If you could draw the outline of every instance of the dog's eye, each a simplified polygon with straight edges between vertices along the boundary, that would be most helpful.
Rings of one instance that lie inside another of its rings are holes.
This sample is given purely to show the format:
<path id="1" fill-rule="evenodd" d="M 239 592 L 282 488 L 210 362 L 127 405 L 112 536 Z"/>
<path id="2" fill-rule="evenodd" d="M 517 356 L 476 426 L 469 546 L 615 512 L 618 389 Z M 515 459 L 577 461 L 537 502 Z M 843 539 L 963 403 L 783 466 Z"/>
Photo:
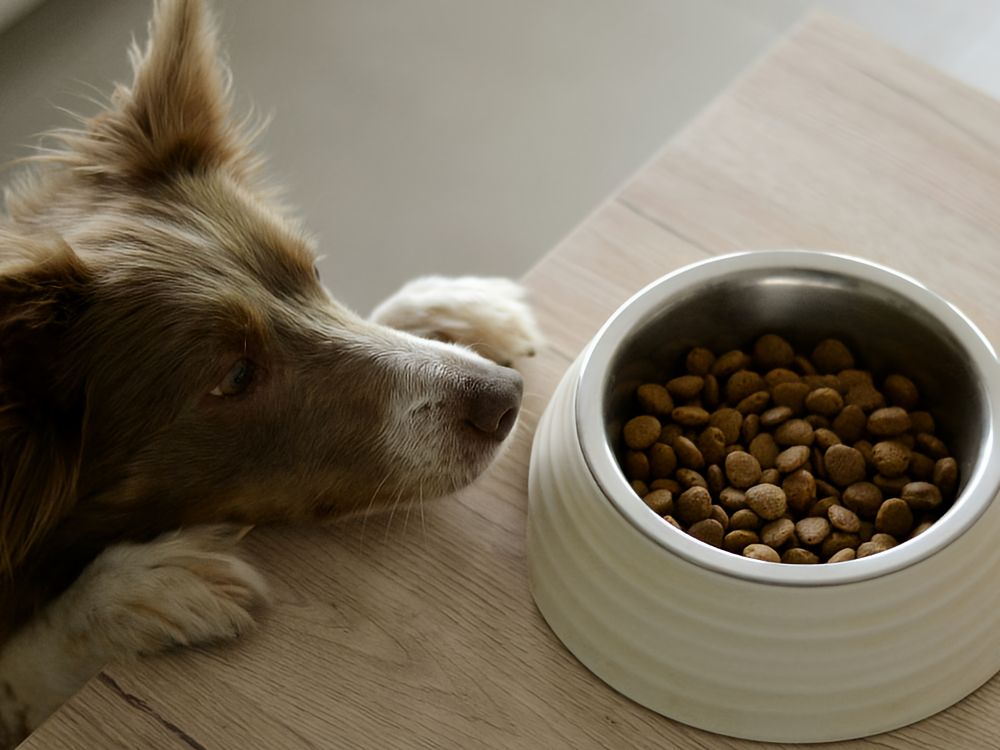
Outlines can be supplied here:
<path id="1" fill-rule="evenodd" d="M 234 396 L 243 393 L 251 383 L 255 372 L 255 365 L 247 359 L 239 359 L 234 365 L 219 384 L 209 394 L 216 396 Z"/>

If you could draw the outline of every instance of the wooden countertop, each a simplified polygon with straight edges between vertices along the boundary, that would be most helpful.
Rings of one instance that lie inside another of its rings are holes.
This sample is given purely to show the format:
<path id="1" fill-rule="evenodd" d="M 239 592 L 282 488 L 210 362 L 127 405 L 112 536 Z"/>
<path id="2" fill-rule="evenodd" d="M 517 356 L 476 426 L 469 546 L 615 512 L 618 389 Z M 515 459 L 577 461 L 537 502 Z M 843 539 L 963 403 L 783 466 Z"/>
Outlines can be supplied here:
<path id="1" fill-rule="evenodd" d="M 552 346 L 526 367 L 525 414 L 512 448 L 475 486 L 422 510 L 328 529 L 257 529 L 248 541 L 251 554 L 273 584 L 276 600 L 257 633 L 232 646 L 173 654 L 130 666 L 113 666 L 97 677 L 22 746 L 30 749 L 102 748 L 663 748 L 786 747 L 743 742 L 688 728 L 648 711 L 615 693 L 578 664 L 546 627 L 528 592 L 525 556 L 526 478 L 532 428 L 563 371 L 608 315 L 635 290 L 659 276 L 689 262 L 733 250 L 799 247 L 831 250 L 871 258 L 910 274 L 958 305 L 995 342 L 1000 343 L 1000 104 L 832 19 L 813 15 L 732 86 L 622 189 L 524 277 Z M 1000 677 L 949 710 L 917 724 L 876 738 L 816 747 L 920 749 L 1000 748 Z"/>

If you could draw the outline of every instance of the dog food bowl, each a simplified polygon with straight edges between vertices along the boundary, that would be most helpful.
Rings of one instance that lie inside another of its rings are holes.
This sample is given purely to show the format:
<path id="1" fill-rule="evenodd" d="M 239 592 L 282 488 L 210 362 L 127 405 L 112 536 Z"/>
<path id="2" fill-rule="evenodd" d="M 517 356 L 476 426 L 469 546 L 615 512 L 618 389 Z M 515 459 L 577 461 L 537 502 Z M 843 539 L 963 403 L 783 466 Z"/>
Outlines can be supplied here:
<path id="1" fill-rule="evenodd" d="M 619 692 L 663 715 L 706 730 L 754 740 L 813 742 L 852 738 L 890 730 L 934 714 L 966 696 L 1000 670 L 1000 542 L 1000 503 L 993 502 L 1000 486 L 1000 366 L 988 341 L 958 310 L 914 280 L 866 261 L 814 251 L 742 253 L 698 263 L 661 278 L 635 295 L 611 317 L 564 376 L 537 428 L 529 477 L 528 555 L 531 589 L 538 608 L 556 635 L 587 668 Z M 721 351 L 744 346 L 765 332 L 779 333 L 802 350 L 829 336 L 842 339 L 875 373 L 904 372 L 916 382 L 960 468 L 960 491 L 955 503 L 927 532 L 888 551 L 853 561 L 822 565 L 780 565 L 737 556 L 698 541 L 664 522 L 633 493 L 615 459 L 615 446 L 632 391 L 651 372 L 675 368 L 689 349 L 699 344 Z"/>

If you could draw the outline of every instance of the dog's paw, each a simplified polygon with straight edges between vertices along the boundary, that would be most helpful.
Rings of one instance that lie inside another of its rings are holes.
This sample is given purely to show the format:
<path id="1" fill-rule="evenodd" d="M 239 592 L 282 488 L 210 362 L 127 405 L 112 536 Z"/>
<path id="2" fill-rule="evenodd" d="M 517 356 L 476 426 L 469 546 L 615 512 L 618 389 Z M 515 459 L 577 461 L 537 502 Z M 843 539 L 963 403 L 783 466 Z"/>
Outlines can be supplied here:
<path id="1" fill-rule="evenodd" d="M 506 278 L 463 277 L 455 278 L 430 276 L 416 279 L 403 286 L 399 291 L 376 308 L 371 315 L 372 321 L 426 338 L 461 344 L 502 365 L 509 365 L 516 359 L 533 356 L 543 343 L 543 338 L 531 310 L 525 301 L 526 289 Z"/>
<path id="2" fill-rule="evenodd" d="M 251 612 L 267 600 L 267 586 L 260 574 L 232 552 L 243 533 L 234 527 L 212 526 L 179 531 L 164 535 L 146 544 L 119 544 L 104 551 L 84 572 L 73 587 L 72 611 L 76 633 L 95 641 L 108 658 L 119 659 L 160 651 L 174 646 L 199 644 L 235 638 L 250 629 L 254 623 Z"/>

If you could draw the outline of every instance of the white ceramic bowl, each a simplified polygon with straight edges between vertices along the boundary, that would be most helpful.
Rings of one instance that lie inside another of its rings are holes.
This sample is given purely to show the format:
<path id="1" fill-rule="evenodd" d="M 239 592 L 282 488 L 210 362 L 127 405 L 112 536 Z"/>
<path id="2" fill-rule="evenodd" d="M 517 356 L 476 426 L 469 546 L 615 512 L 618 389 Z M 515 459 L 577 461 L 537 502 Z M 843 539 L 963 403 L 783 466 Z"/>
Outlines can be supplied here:
<path id="1" fill-rule="evenodd" d="M 995 443 L 1000 431 L 1000 366 L 988 341 L 957 309 L 909 277 L 866 261 L 817 252 L 783 251 L 729 255 L 689 266 L 658 280 L 635 295 L 611 317 L 565 375 L 539 423 L 532 452 L 529 482 L 528 557 L 532 596 L 553 631 L 584 665 L 615 689 L 659 713 L 706 730 L 756 740 L 818 742 L 869 735 L 920 720 L 960 700 L 1000 670 L 1000 590 L 993 578 L 1000 565 L 1000 503 L 992 503 L 1000 487 L 1000 462 Z M 800 566 L 760 562 L 711 547 L 667 525 L 635 495 L 617 465 L 614 451 L 627 399 L 644 374 L 674 362 L 697 343 L 719 350 L 743 346 L 764 332 L 777 332 L 803 348 L 828 336 L 841 338 L 876 372 L 903 371 L 917 382 L 960 466 L 960 495 L 943 517 L 925 534 L 878 555 L 834 565 Z"/>

